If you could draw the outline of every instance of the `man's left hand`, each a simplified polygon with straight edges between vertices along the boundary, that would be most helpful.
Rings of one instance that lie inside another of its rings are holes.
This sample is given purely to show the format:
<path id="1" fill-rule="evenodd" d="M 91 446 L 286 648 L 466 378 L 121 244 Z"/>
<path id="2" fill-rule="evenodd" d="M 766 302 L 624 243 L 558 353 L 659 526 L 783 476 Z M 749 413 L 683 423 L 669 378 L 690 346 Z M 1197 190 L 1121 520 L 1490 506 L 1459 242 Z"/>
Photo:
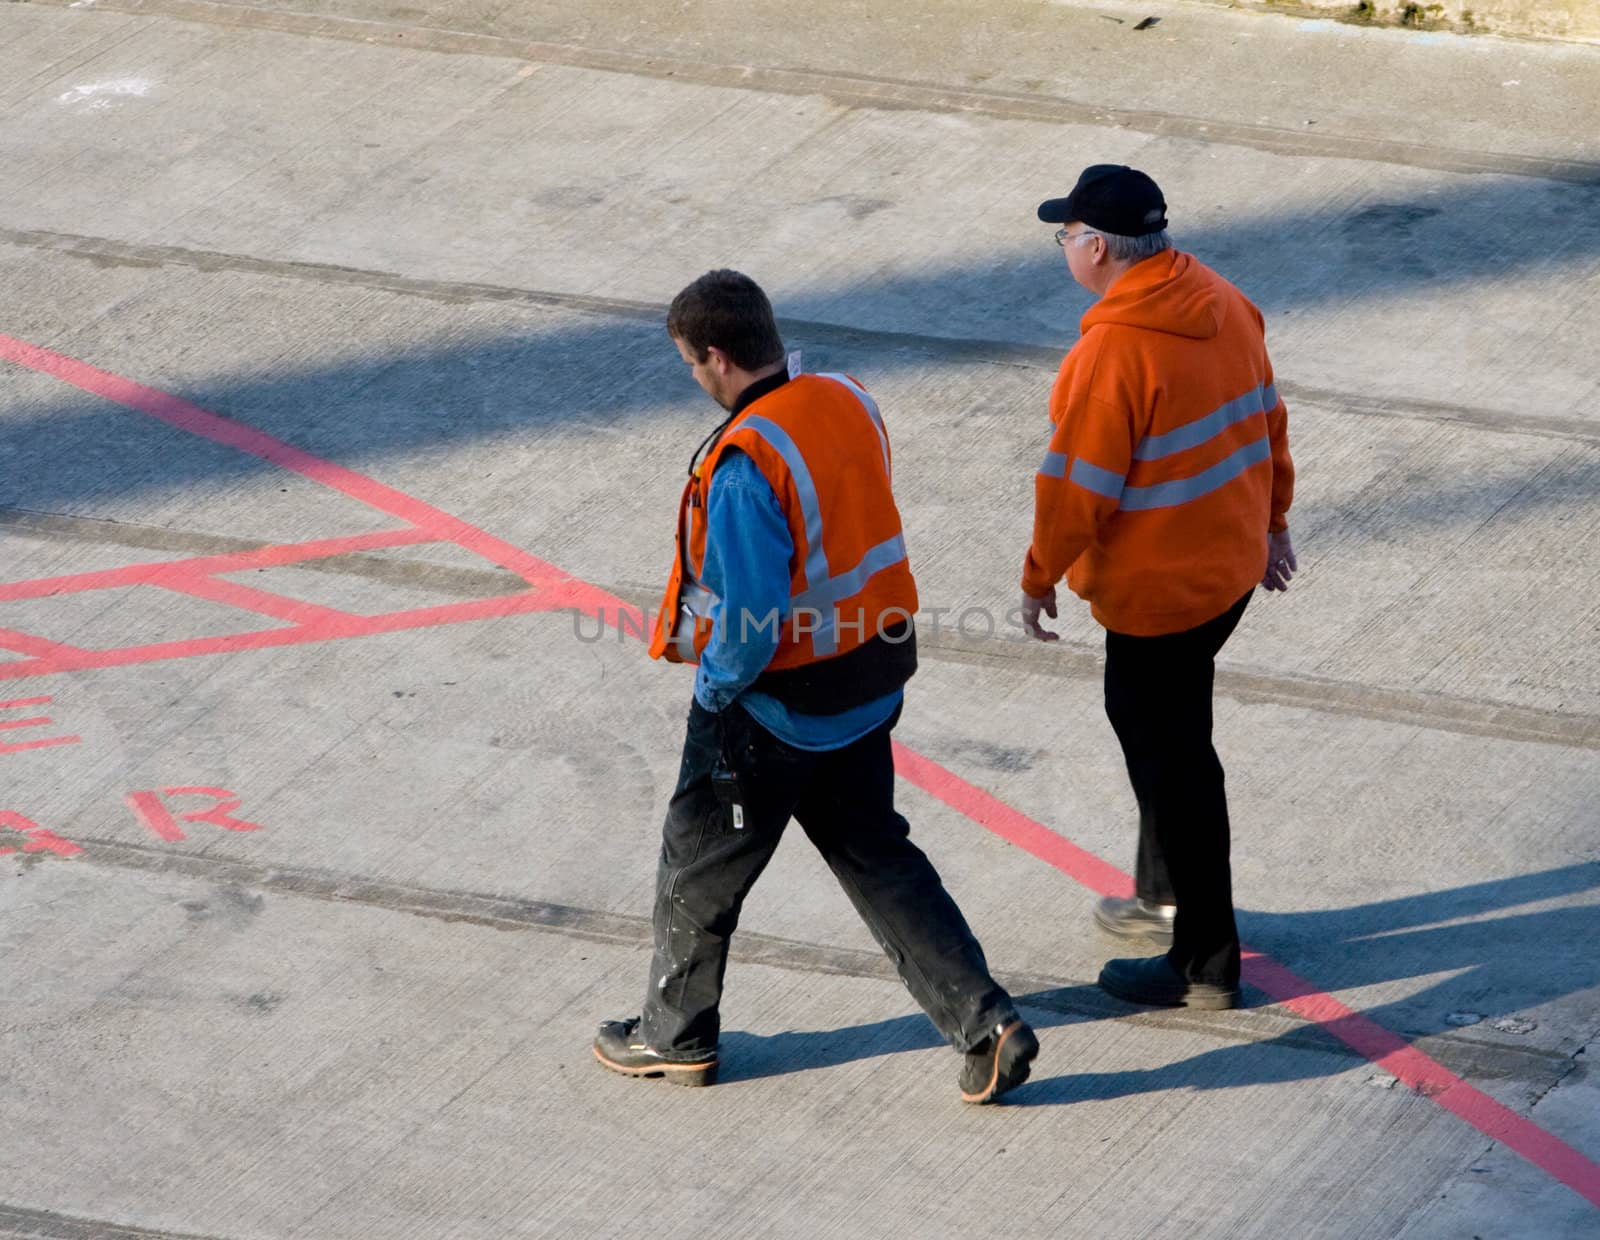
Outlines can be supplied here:
<path id="1" fill-rule="evenodd" d="M 1268 560 L 1261 584 L 1268 591 L 1285 591 L 1298 567 L 1289 533 L 1287 529 L 1280 532 L 1268 532 Z"/>

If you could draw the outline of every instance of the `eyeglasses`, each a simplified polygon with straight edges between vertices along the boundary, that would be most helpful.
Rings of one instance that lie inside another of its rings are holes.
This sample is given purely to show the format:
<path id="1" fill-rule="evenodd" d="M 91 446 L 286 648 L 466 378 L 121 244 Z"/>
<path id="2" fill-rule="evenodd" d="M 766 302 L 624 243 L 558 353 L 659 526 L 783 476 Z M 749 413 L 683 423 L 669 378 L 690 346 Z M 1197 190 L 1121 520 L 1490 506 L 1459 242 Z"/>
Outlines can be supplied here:
<path id="1" fill-rule="evenodd" d="M 1063 227 L 1055 232 L 1054 237 L 1056 244 L 1064 247 L 1067 241 L 1074 241 L 1086 237 L 1102 235 L 1089 228 L 1075 234 L 1069 233 L 1067 228 Z"/>

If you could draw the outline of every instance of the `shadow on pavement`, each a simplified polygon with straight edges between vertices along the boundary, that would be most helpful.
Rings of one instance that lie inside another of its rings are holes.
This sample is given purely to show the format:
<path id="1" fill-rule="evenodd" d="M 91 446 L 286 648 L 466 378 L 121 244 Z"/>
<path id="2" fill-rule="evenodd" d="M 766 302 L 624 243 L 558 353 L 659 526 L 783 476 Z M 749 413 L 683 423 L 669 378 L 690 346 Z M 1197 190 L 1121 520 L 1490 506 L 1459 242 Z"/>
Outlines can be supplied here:
<path id="1" fill-rule="evenodd" d="M 654 318 L 593 313 L 554 329 L 543 326 L 535 308 L 521 331 L 488 330 L 440 309 L 440 326 L 413 349 L 375 353 L 363 348 L 360 322 L 351 322 L 346 348 L 307 366 L 264 361 L 253 371 L 196 375 L 182 361 L 197 346 L 181 338 L 171 341 L 182 383 L 137 366 L 127 377 L 162 388 L 352 468 L 381 473 L 384 459 L 475 440 L 514 436 L 519 448 L 536 448 L 542 436 L 594 436 L 599 450 L 615 450 L 612 435 L 639 421 L 701 399 Z M 1192 224 L 1175 206 L 1175 241 L 1239 284 L 1269 316 L 1310 307 L 1374 304 L 1394 295 L 1487 282 L 1580 276 L 1600 259 L 1600 186 L 1485 177 L 1345 210 L 1320 207 L 1289 216 L 1241 217 Z M 863 367 L 863 347 L 875 354 L 862 376 L 870 384 L 897 370 L 926 370 L 924 351 L 851 343 L 852 330 L 1006 341 L 1057 350 L 1070 346 L 1088 297 L 1069 280 L 1046 226 L 1039 225 L 1037 244 L 972 261 L 868 277 L 831 287 L 773 291 L 780 316 L 830 325 L 831 341 L 790 340 L 805 349 L 813 367 Z M 244 454 L 192 449 L 150 452 L 150 465 L 123 449 L 156 432 L 147 420 L 63 386 L 59 398 L 13 399 L 0 429 L 7 506 L 51 513 L 95 495 L 177 490 L 204 481 L 227 481 L 271 468 Z M 85 338 L 32 340 L 112 371 L 131 369 L 114 344 L 136 322 L 161 313 L 150 298 L 134 294 L 93 324 L 113 342 L 103 349 Z M 353 306 L 378 295 L 351 288 Z M 1031 222 L 1032 203 L 1017 203 L 1018 216 Z M 1038 407 L 1043 408 L 1049 380 L 1041 374 Z M 231 308 L 248 323 L 251 302 Z M 437 302 L 417 302 L 424 317 Z"/>
<path id="2" fill-rule="evenodd" d="M 1600 984 L 1600 959 L 1593 951 L 1597 910 L 1594 904 L 1496 916 L 1511 907 L 1600 891 L 1600 863 L 1587 862 L 1553 870 L 1346 909 L 1287 914 L 1240 914 L 1247 941 L 1328 992 L 1447 973 L 1446 978 L 1391 1004 L 1365 1009 L 1360 1014 L 1411 1041 L 1456 1027 L 1446 1016 L 1469 1013 L 1487 1021 L 1519 1013 Z M 1012 1097 L 1019 1106 L 1109 1099 L 1172 1089 L 1208 1090 L 1305 1080 L 1346 1071 L 1361 1058 L 1321 1027 L 1308 1024 L 1269 1039 L 1228 1044 L 1154 1069 L 1074 1074 L 1070 1064 L 1053 1063 L 1047 1038 L 1034 1079 Z M 831 1030 L 786 1032 L 764 1036 L 733 1030 L 722 1035 L 723 1081 L 733 1081 L 835 1066 L 894 1053 L 942 1047 L 945 1043 L 924 1015 L 918 1014 Z M 1041 1030 L 1131 1015 L 1144 1010 L 1107 997 L 1094 986 L 1076 986 L 1015 996 L 1031 1024 Z M 1246 1008 L 1268 1008 L 1272 1000 L 1246 985 Z M 1295 943 L 1315 941 L 1315 963 L 1307 965 Z M 1141 955 L 1135 944 L 1119 954 Z"/>

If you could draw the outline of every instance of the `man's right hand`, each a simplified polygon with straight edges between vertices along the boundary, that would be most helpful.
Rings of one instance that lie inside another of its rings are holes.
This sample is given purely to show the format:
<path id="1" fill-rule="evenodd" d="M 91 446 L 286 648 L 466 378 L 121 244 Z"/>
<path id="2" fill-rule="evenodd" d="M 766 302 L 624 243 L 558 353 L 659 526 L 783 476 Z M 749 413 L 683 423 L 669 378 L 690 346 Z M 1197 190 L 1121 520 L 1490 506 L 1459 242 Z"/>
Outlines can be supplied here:
<path id="1" fill-rule="evenodd" d="M 1261 585 L 1269 591 L 1285 591 L 1298 566 L 1288 530 L 1279 532 L 1269 532 L 1267 562 Z"/>
<path id="2" fill-rule="evenodd" d="M 1039 598 L 1033 598 L 1024 592 L 1021 607 L 1022 625 L 1025 631 L 1036 640 L 1047 641 L 1055 641 L 1060 638 L 1057 633 L 1043 629 L 1040 623 L 1040 612 L 1052 619 L 1057 619 L 1057 605 L 1055 588 L 1052 586 L 1046 594 Z"/>

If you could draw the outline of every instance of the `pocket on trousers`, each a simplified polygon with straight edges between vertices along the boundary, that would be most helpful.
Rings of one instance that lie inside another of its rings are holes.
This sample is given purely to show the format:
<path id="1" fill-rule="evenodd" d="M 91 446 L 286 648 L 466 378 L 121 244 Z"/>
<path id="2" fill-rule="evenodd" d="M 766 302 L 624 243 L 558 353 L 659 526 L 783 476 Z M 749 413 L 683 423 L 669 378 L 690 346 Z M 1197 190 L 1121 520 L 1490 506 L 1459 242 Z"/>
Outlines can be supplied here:
<path id="1" fill-rule="evenodd" d="M 743 828 L 734 827 L 731 811 L 728 825 L 731 830 L 782 829 L 815 762 L 815 755 L 786 744 L 757 723 L 743 708 L 735 704 L 724 711 L 723 758 L 742 809 Z"/>
<path id="2" fill-rule="evenodd" d="M 747 806 L 742 784 L 733 771 L 720 761 L 712 773 L 711 784 L 716 806 L 716 826 L 719 830 L 741 832 L 747 828 Z"/>

